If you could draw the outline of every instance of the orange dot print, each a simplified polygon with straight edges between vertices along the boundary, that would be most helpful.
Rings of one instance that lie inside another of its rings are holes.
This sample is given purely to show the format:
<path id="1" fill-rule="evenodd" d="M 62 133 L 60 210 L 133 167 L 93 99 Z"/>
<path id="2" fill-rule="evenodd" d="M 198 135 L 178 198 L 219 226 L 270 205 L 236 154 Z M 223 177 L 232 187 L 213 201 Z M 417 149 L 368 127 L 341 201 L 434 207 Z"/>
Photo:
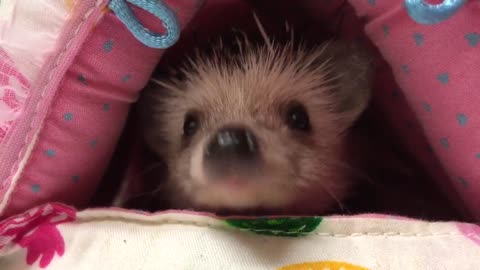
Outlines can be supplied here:
<path id="1" fill-rule="evenodd" d="M 370 270 L 367 268 L 343 262 L 333 261 L 321 261 L 319 262 L 309 262 L 297 264 L 294 264 L 282 267 L 277 270 Z"/>

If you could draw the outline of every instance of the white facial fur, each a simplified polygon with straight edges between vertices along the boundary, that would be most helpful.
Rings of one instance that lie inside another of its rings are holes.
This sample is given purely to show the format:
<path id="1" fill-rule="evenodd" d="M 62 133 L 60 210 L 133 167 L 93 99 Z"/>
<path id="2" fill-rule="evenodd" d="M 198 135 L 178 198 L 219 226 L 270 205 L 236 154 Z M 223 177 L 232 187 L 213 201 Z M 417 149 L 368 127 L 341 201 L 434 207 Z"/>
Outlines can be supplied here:
<path id="1" fill-rule="evenodd" d="M 171 78 L 158 82 L 147 91 L 144 106 L 148 116 L 144 121 L 146 142 L 156 153 L 167 161 L 169 173 L 166 185 L 173 208 L 192 208 L 200 210 L 229 210 L 233 212 L 251 209 L 267 209 L 276 212 L 291 212 L 308 211 L 321 212 L 335 204 L 347 194 L 351 184 L 351 174 L 346 170 L 348 130 L 368 104 L 370 93 L 370 70 L 367 56 L 355 46 L 336 42 L 325 43 L 312 50 L 290 44 L 253 45 L 246 41 L 239 41 L 239 52 L 235 54 L 221 46 L 214 49 L 211 56 L 198 55 L 181 69 L 182 79 Z M 227 179 L 217 179 L 205 169 L 204 153 L 207 144 L 219 129 L 229 125 L 240 125 L 252 131 L 257 139 L 261 155 L 261 164 L 254 166 L 249 174 L 230 175 Z M 285 112 L 292 102 L 302 104 L 309 117 L 311 128 L 310 132 L 301 132 L 290 129 L 285 120 Z M 186 139 L 182 131 L 186 115 L 194 111 L 199 117 L 199 127 L 194 135 Z"/>

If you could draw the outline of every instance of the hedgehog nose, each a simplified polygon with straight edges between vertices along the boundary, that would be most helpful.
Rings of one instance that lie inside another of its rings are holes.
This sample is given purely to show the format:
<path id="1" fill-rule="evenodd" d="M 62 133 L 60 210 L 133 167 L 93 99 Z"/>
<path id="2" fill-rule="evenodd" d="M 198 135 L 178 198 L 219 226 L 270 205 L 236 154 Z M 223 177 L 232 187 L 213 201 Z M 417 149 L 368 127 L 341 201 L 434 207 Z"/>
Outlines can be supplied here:
<path id="1" fill-rule="evenodd" d="M 226 127 L 219 130 L 209 143 L 206 150 L 206 158 L 212 161 L 213 160 L 221 163 L 235 161 L 233 162 L 252 161 L 257 157 L 258 151 L 257 142 L 253 133 L 248 129 L 240 127 Z"/>

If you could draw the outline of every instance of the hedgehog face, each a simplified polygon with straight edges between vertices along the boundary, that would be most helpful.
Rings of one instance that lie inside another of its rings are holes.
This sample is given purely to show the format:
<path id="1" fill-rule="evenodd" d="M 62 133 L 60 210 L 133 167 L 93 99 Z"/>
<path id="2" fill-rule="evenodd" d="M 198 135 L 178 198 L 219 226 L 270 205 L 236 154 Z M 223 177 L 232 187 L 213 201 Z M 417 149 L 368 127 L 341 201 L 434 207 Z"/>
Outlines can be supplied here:
<path id="1" fill-rule="evenodd" d="M 148 119 L 145 126 L 145 134 L 148 145 L 168 162 L 169 174 L 167 186 L 174 206 L 214 211 L 221 210 L 241 211 L 251 209 L 292 210 L 297 207 L 314 208 L 316 212 L 325 210 L 345 195 L 351 184 L 345 165 L 345 151 L 348 129 L 366 107 L 369 96 L 369 70 L 366 57 L 354 47 L 337 42 L 331 42 L 312 49 L 290 44 L 282 45 L 251 45 L 247 41 L 238 43 L 238 50 L 234 52 L 220 46 L 207 56 L 198 54 L 179 70 L 182 78 L 167 78 L 149 89 L 146 108 Z"/>

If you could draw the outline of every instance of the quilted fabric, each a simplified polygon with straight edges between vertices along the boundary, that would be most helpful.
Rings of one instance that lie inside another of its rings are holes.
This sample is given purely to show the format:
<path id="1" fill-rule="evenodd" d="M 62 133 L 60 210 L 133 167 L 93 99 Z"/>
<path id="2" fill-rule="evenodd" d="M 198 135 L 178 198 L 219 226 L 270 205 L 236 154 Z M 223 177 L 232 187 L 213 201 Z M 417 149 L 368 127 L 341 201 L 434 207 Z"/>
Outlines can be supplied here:
<path id="1" fill-rule="evenodd" d="M 141 269 L 146 270 L 169 269 L 228 269 L 329 270 L 436 269 L 477 269 L 480 256 L 480 227 L 472 224 L 450 222 L 438 223 L 407 219 L 402 217 L 373 215 L 352 216 L 256 219 L 223 219 L 198 213 L 178 212 L 168 212 L 151 215 L 120 210 L 95 209 L 78 212 L 64 205 L 48 204 L 31 210 L 23 214 L 0 222 L 0 267 L 5 270 L 56 269 L 60 270 L 69 269 L 116 269 L 120 270 Z"/>
<path id="2" fill-rule="evenodd" d="M 32 81 L 36 79 L 49 54 L 55 49 L 55 45 L 61 33 L 63 26 L 69 17 L 71 4 L 63 1 L 42 1 L 14 0 L 5 0 L 0 3 L 0 123 L 0 145 L 9 128 L 18 117 L 25 103 Z"/>
<path id="3" fill-rule="evenodd" d="M 397 85 L 389 89 L 384 86 L 382 94 L 385 111 L 408 147 L 430 171 L 437 183 L 460 207 L 468 210 L 475 220 L 480 220 L 480 119 L 477 115 L 480 98 L 477 92 L 480 87 L 480 77 L 477 75 L 480 69 L 480 3 L 476 1 L 412 1 L 408 0 L 376 1 L 350 0 L 358 16 L 367 19 L 365 27 L 367 35 L 380 51 L 392 69 Z M 413 114 L 408 114 L 408 109 L 399 102 L 402 98 L 406 99 Z M 421 135 L 426 136 L 427 144 Z"/>
<path id="4" fill-rule="evenodd" d="M 108 0 L 68 2 L 72 13 L 70 20 L 64 22 L 62 34 L 56 44 L 56 50 L 49 55 L 49 60 L 41 67 L 39 78 L 32 83 L 28 90 L 32 93 L 20 118 L 16 119 L 14 129 L 7 134 L 13 139 L 0 145 L 0 157 L 2 161 L 0 167 L 0 212 L 5 216 L 22 211 L 39 204 L 51 201 L 59 201 L 79 206 L 85 206 L 94 192 L 105 171 L 122 130 L 131 104 L 136 100 L 139 92 L 145 85 L 164 51 L 145 46 L 134 37 L 120 20 L 106 7 Z M 188 22 L 198 7 L 197 1 L 178 0 L 164 2 L 170 9 L 176 11 L 176 16 L 181 27 Z M 163 26 L 159 19 L 139 8 L 134 11 L 142 19 L 142 23 L 152 31 L 163 32 Z M 44 16 L 39 8 L 35 16 Z M 11 70 L 7 65 L 4 70 Z M 12 104 L 12 98 L 8 97 Z"/>

